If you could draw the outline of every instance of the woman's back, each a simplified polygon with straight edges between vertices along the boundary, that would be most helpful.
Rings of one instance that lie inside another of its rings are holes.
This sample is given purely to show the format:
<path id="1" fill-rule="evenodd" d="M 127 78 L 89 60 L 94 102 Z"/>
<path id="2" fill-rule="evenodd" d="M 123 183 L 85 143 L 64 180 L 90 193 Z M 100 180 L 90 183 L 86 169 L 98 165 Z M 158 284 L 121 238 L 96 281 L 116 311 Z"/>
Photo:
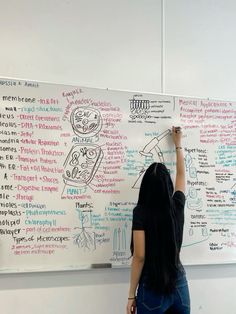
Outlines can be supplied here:
<path id="1" fill-rule="evenodd" d="M 135 313 L 136 303 L 137 305 L 138 314 L 145 314 L 150 312 L 158 314 L 166 313 L 170 310 L 176 314 L 190 314 L 190 308 L 188 288 L 184 270 L 179 257 L 183 236 L 184 215 L 185 195 L 184 197 L 185 185 L 185 173 L 183 153 L 181 145 L 181 133 L 180 128 L 173 128 L 172 131 L 173 140 L 176 147 L 176 173 L 175 190 L 168 170 L 163 163 L 153 163 L 146 171 L 143 177 L 139 194 L 138 202 L 133 212 L 132 238 L 131 245 L 132 258 L 130 288 L 127 309 L 127 314 Z M 137 301 L 135 296 L 137 285 L 138 286 Z M 188 301 L 183 303 L 183 299 Z"/>
<path id="2" fill-rule="evenodd" d="M 147 170 L 142 182 L 137 208 L 134 209 L 132 230 L 145 230 L 145 262 L 141 278 L 146 282 L 147 286 L 159 292 L 169 292 L 174 289 L 174 285 L 181 265 L 179 258 L 179 253 L 182 242 L 183 220 L 183 212 L 185 200 L 184 194 L 180 191 L 173 193 L 173 185 L 167 168 L 162 164 L 158 163 L 154 163 Z"/>

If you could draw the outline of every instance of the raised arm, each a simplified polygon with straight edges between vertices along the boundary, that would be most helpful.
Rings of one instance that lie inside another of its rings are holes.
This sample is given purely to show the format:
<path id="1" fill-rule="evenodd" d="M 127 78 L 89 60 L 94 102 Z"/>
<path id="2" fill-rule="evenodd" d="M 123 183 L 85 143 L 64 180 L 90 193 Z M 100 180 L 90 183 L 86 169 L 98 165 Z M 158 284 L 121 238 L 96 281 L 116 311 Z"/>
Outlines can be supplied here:
<path id="1" fill-rule="evenodd" d="M 181 139 L 182 139 L 182 132 L 180 127 L 172 127 L 172 137 L 175 145 L 176 155 L 176 174 L 175 187 L 175 191 L 182 191 L 184 194 L 185 190 L 185 170 L 184 157 Z"/>

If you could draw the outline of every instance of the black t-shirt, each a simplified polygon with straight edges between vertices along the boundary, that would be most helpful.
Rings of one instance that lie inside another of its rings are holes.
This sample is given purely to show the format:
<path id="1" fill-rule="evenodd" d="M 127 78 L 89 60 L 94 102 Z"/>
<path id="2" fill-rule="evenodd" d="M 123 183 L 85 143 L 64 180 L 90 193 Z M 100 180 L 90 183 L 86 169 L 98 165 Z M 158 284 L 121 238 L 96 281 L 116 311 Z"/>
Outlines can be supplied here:
<path id="1" fill-rule="evenodd" d="M 175 220 L 176 238 L 178 243 L 179 251 L 180 249 L 182 244 L 183 236 L 184 216 L 185 197 L 184 193 L 180 191 L 176 191 L 173 195 L 172 200 L 173 198 L 173 205 Z M 132 230 L 146 230 L 145 213 L 145 208 L 144 208 L 140 206 L 136 206 L 133 211 L 133 215 Z"/>

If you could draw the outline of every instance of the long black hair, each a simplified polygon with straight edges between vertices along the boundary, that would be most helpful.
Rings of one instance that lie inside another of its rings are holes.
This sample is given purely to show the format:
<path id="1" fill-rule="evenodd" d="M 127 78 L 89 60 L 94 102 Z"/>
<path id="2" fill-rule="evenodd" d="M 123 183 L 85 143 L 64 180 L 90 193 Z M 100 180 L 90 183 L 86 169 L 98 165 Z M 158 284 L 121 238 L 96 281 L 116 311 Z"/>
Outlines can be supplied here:
<path id="1" fill-rule="evenodd" d="M 170 293 L 174 288 L 178 273 L 180 263 L 179 256 L 179 250 L 176 238 L 176 231 L 173 202 L 172 200 L 173 192 L 173 184 L 168 170 L 164 164 L 160 163 L 154 163 L 149 166 L 144 175 L 141 184 L 137 206 L 141 206 L 144 213 L 145 221 L 145 271 L 146 283 L 148 287 L 162 293 Z M 133 239 L 131 242 L 131 253 L 133 253 Z"/>

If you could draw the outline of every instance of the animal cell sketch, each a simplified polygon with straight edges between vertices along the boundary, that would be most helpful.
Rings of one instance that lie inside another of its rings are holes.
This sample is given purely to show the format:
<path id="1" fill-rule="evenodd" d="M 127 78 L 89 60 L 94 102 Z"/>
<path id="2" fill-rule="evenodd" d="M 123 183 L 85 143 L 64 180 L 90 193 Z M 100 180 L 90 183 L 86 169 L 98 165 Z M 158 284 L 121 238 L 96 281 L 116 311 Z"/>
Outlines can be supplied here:
<path id="1" fill-rule="evenodd" d="M 113 234 L 113 250 L 116 251 L 125 251 L 126 249 L 126 226 L 121 227 L 123 228 L 119 227 L 114 229 Z"/>
<path id="2" fill-rule="evenodd" d="M 188 190 L 187 197 L 187 205 L 188 209 L 192 210 L 196 210 L 199 212 L 203 205 L 202 199 L 198 196 L 198 192 L 194 187 L 190 187 Z"/>
<path id="3" fill-rule="evenodd" d="M 95 175 L 98 169 L 103 157 L 103 152 L 100 146 L 93 144 L 78 144 L 73 146 L 66 159 L 64 163 L 64 170 L 63 179 L 65 184 L 78 187 L 87 186 L 91 182 Z"/>
<path id="4" fill-rule="evenodd" d="M 77 136 L 85 138 L 95 136 L 101 130 L 102 126 L 102 118 L 100 113 L 98 110 L 91 107 L 77 107 L 77 108 L 73 110 L 70 117 L 70 121 L 74 132 Z"/>
<path id="5" fill-rule="evenodd" d="M 159 162 L 163 163 L 165 162 L 164 159 L 163 153 L 160 146 L 159 145 L 160 141 L 162 140 L 166 137 L 171 134 L 171 130 L 168 129 L 160 134 L 159 136 L 155 137 L 145 145 L 141 151 L 139 152 L 142 156 L 149 157 L 153 157 L 153 152 L 154 152 L 159 160 Z M 139 189 L 142 178 L 145 172 L 145 168 L 142 168 L 139 173 L 138 179 L 135 182 L 132 188 L 136 188 Z"/>
<path id="6" fill-rule="evenodd" d="M 79 218 L 81 226 L 74 229 L 80 229 L 80 232 L 74 235 L 74 242 L 79 248 L 83 248 L 85 250 L 95 250 L 96 248 L 95 233 L 89 230 L 89 228 L 92 228 L 92 224 L 91 222 L 92 220 L 91 215 L 92 211 L 90 210 L 81 210 L 83 211 L 78 210 Z"/>

